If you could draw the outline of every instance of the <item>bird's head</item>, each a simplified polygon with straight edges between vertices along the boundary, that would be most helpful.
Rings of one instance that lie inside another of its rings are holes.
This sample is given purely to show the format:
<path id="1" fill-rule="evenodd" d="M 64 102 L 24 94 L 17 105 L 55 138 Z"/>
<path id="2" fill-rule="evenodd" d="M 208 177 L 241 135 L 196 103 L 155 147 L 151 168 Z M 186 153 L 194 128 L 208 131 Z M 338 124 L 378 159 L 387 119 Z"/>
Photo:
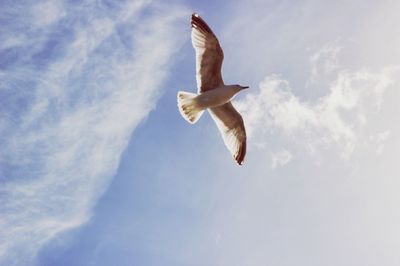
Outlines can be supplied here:
<path id="1" fill-rule="evenodd" d="M 243 86 L 236 84 L 237 85 L 232 85 L 238 90 L 236 91 L 240 91 L 244 89 L 248 89 L 250 87 L 248 86 Z"/>

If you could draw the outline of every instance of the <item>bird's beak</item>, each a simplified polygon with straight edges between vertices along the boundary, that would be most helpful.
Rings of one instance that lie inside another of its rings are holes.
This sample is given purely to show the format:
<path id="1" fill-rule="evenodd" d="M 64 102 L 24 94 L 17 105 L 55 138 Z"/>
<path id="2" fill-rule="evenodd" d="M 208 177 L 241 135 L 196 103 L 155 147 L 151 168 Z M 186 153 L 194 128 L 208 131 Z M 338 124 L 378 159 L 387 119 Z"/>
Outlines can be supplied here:
<path id="1" fill-rule="evenodd" d="M 242 89 L 248 89 L 250 87 L 248 86 L 242 86 Z"/>

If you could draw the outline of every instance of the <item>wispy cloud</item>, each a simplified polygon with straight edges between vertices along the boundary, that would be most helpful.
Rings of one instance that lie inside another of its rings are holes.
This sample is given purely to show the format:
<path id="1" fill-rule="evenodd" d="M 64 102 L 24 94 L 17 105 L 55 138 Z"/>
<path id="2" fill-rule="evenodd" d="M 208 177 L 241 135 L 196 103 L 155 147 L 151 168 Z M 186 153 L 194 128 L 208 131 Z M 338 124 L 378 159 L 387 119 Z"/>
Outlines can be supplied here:
<path id="1" fill-rule="evenodd" d="M 48 0 L 48 1 L 39 2 L 32 7 L 32 14 L 33 18 L 32 22 L 35 27 L 45 27 L 56 22 L 60 20 L 66 15 L 65 12 L 62 1 L 52 1 Z"/>
<path id="2" fill-rule="evenodd" d="M 385 130 L 385 131 L 379 133 L 375 136 L 372 137 L 372 139 L 376 141 L 377 145 L 376 152 L 378 154 L 382 154 L 384 149 L 385 143 L 390 136 L 391 132 L 389 130 Z"/>
<path id="3" fill-rule="evenodd" d="M 6 26 L 10 29 L 22 28 L 22 24 L 30 23 L 35 26 L 13 35 L 11 30 L 1 32 L 0 41 L 8 39 L 8 45 L 1 47 L 0 74 L 1 79 L 0 90 L 0 178 L 2 185 L 0 191 L 0 264 L 13 265 L 30 264 L 41 246 L 60 232 L 79 226 L 90 218 L 91 210 L 97 199 L 106 188 L 118 165 L 121 154 L 128 142 L 132 131 L 154 106 L 160 88 L 168 73 L 171 57 L 179 49 L 183 42 L 181 31 L 184 27 L 175 27 L 187 12 L 173 5 L 165 12 L 165 7 L 153 4 L 148 1 L 129 1 L 101 4 L 97 1 L 86 1 L 80 5 L 64 2 L 44 1 L 31 6 L 5 6 L 0 12 L 0 18 L 7 22 Z"/>
<path id="4" fill-rule="evenodd" d="M 272 154 L 271 164 L 271 168 L 275 168 L 283 166 L 287 164 L 292 160 L 293 156 L 289 151 L 285 149 L 282 149 L 277 152 Z"/>
<path id="5" fill-rule="evenodd" d="M 311 67 L 309 83 L 319 83 L 321 78 L 329 78 L 331 73 L 336 74 L 336 71 L 339 67 L 339 62 L 338 55 L 340 52 L 341 48 L 338 44 L 337 42 L 333 44 L 327 44 L 322 47 L 310 56 L 310 63 Z"/>

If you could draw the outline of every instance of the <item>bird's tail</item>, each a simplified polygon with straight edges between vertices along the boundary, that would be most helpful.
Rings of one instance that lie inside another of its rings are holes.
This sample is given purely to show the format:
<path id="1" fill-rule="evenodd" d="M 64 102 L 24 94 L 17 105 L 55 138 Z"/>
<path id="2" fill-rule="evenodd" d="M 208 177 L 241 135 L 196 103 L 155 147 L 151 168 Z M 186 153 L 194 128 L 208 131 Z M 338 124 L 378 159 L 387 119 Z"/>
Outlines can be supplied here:
<path id="1" fill-rule="evenodd" d="M 204 109 L 197 106 L 197 100 L 196 102 L 197 95 L 193 93 L 183 92 L 185 91 L 179 91 L 177 95 L 177 97 L 178 107 L 181 114 L 185 120 L 192 124 L 196 123 L 203 113 Z"/>

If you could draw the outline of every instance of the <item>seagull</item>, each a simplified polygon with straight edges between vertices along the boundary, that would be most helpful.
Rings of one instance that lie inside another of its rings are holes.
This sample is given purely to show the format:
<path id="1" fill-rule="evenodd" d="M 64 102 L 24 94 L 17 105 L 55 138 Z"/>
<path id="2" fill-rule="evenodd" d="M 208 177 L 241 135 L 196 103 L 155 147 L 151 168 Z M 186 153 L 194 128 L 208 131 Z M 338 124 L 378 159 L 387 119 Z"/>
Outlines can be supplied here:
<path id="1" fill-rule="evenodd" d="M 221 72 L 221 68 L 224 56 L 223 51 L 216 36 L 207 24 L 197 13 L 193 13 L 191 20 L 192 31 L 191 36 L 192 44 L 195 50 L 196 58 L 196 70 L 197 94 L 181 91 L 177 92 L 177 101 L 179 110 L 184 119 L 192 124 L 196 123 L 203 113 L 207 109 L 218 128 L 222 136 L 224 142 L 234 159 L 240 165 L 242 165 L 246 152 L 246 133 L 243 119 L 239 113 L 232 105 L 231 100 L 239 91 L 249 88 L 248 86 L 232 85 L 225 85 L 222 78 Z"/>

